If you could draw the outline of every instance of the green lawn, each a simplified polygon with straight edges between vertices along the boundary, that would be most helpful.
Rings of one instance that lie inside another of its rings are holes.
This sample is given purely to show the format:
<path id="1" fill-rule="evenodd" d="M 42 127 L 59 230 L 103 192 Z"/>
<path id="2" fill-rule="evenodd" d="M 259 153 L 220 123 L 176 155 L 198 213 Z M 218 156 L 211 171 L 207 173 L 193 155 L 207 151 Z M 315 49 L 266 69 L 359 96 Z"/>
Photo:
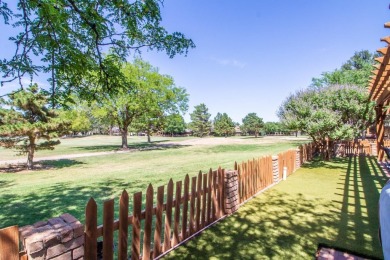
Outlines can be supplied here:
<path id="1" fill-rule="evenodd" d="M 107 199 L 119 196 L 124 188 L 131 194 L 135 192 L 145 191 L 148 184 L 152 183 L 155 187 L 166 184 L 171 177 L 174 181 L 183 180 L 185 175 L 195 176 L 199 170 L 206 171 L 211 167 L 215 168 L 219 166 L 232 169 L 235 160 L 240 161 L 264 155 L 275 154 L 297 146 L 299 142 L 282 140 L 271 144 L 261 144 L 259 139 L 259 143 L 247 144 L 197 146 L 179 145 L 171 147 L 158 147 L 154 150 L 140 151 L 118 154 L 51 161 L 44 162 L 51 169 L 33 171 L 33 172 L 0 173 L 0 228 L 17 224 L 21 226 L 30 224 L 56 216 L 66 212 L 72 214 L 83 222 L 85 206 L 90 197 L 94 197 L 98 203 L 99 213 L 99 223 L 101 223 L 101 216 L 102 202 Z M 71 145 L 67 148 L 58 147 L 58 150 L 73 151 L 83 150 L 88 144 L 101 147 L 101 143 L 89 139 L 79 138 L 79 140 L 70 140 L 76 147 Z M 110 136 L 103 145 L 113 141 Z M 138 142 L 134 141 L 134 145 L 138 145 L 144 138 Z"/>
<path id="2" fill-rule="evenodd" d="M 80 137 L 70 138 L 61 138 L 60 141 L 61 141 L 60 145 L 57 145 L 54 150 L 45 150 L 39 151 L 35 153 L 35 158 L 59 155 L 70 154 L 75 154 L 97 152 L 118 150 L 121 145 L 121 136 L 111 136 L 95 135 L 93 136 Z M 148 144 L 146 137 L 128 137 L 129 148 L 144 148 L 149 146 L 152 144 Z M 27 156 L 17 156 L 15 151 L 10 149 L 5 149 L 0 146 L 0 161 L 4 160 L 8 160 L 19 159 Z M 173 138 L 169 137 L 152 137 L 153 145 L 166 141 L 182 141 L 188 139 L 192 137 L 177 137 Z"/>
<path id="3" fill-rule="evenodd" d="M 362 158 L 356 157 L 326 163 L 316 162 L 308 164 L 289 177 L 285 182 L 280 183 L 243 206 L 234 214 L 204 232 L 200 236 L 175 250 L 165 258 L 169 259 L 313 259 L 319 242 L 374 257 L 383 258 L 378 239 L 378 201 L 381 188 L 387 179 L 377 165 L 375 158 Z"/>

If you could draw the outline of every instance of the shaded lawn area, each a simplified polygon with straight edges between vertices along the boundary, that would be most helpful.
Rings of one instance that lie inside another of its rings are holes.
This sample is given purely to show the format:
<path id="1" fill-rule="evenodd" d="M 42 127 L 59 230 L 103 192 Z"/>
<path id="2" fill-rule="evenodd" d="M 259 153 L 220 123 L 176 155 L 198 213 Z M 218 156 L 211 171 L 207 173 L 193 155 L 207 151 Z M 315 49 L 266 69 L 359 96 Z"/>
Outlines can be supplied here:
<path id="1" fill-rule="evenodd" d="M 318 244 L 322 243 L 330 246 L 342 248 L 372 257 L 383 258 L 378 236 L 378 203 L 380 191 L 387 179 L 384 173 L 378 166 L 375 157 L 351 157 L 324 163 L 317 161 L 307 164 L 292 175 L 285 181 L 268 190 L 240 208 L 238 212 L 228 217 L 185 245 L 178 248 L 165 257 L 169 259 L 314 259 Z"/>

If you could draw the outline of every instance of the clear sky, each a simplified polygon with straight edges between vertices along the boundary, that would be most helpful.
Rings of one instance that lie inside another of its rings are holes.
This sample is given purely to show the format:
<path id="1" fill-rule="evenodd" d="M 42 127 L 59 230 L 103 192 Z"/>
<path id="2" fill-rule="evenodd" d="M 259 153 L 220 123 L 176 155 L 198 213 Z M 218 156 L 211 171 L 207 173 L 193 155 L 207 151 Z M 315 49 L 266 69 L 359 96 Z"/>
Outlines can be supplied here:
<path id="1" fill-rule="evenodd" d="M 189 52 L 187 57 L 177 57 L 170 59 L 163 53 L 142 53 L 143 58 L 160 68 L 160 72 L 173 76 L 177 85 L 185 87 L 190 95 L 190 113 L 197 104 L 205 103 L 213 117 L 219 112 L 226 112 L 235 122 L 240 122 L 247 113 L 255 112 L 266 121 L 277 121 L 276 111 L 282 102 L 290 93 L 308 86 L 312 78 L 320 76 L 322 72 L 334 70 L 339 67 L 357 51 L 366 49 L 372 52 L 385 45 L 379 39 L 390 34 L 390 29 L 384 29 L 383 24 L 390 20 L 389 0 L 248 0 L 244 1 L 166 0 L 162 9 L 163 23 L 169 31 L 180 31 L 193 39 L 197 47 Z M 187 112 L 186 121 L 190 120 Z"/>
<path id="2" fill-rule="evenodd" d="M 162 9 L 163 24 L 169 32 L 180 31 L 195 42 L 196 48 L 190 50 L 187 57 L 177 56 L 170 60 L 165 53 L 161 53 L 142 51 L 142 58 L 159 68 L 161 73 L 173 76 L 177 85 L 185 87 L 190 95 L 189 110 L 184 118 L 189 122 L 189 115 L 195 105 L 205 103 L 213 117 L 219 112 L 225 112 L 235 121 L 241 123 L 242 117 L 251 112 L 255 112 L 266 121 L 277 121 L 276 111 L 284 99 L 290 94 L 309 85 L 313 77 L 318 77 L 322 72 L 334 70 L 339 67 L 357 51 L 366 49 L 372 52 L 385 45 L 379 39 L 390 34 L 390 29 L 384 29 L 383 24 L 390 20 L 389 0 L 247 0 L 243 1 L 219 0 L 166 0 Z M 13 44 L 8 42 L 4 34 L 0 38 L 0 59 L 13 51 Z"/>

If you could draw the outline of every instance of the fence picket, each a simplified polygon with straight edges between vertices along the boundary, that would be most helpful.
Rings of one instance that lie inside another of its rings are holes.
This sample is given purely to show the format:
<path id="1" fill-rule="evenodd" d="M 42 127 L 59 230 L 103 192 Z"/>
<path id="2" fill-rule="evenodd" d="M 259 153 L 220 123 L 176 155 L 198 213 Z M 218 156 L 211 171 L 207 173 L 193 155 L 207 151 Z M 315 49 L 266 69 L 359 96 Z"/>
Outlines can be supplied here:
<path id="1" fill-rule="evenodd" d="M 149 184 L 146 194 L 145 215 L 144 233 L 143 246 L 143 250 L 142 259 L 149 260 L 150 258 L 150 253 L 151 247 L 150 249 L 151 241 L 152 224 L 153 214 L 153 197 L 154 193 L 153 192 L 153 188 L 151 184 Z"/>
<path id="2" fill-rule="evenodd" d="M 217 193 L 217 189 L 218 185 L 217 180 L 217 171 L 213 171 L 212 176 L 213 174 L 213 206 L 214 204 L 213 211 L 213 220 L 214 222 L 217 218 L 217 217 L 219 210 L 217 198 L 218 194 Z"/>
<path id="3" fill-rule="evenodd" d="M 128 194 L 126 190 L 124 190 L 121 195 L 120 199 L 119 218 L 119 229 L 118 238 L 119 242 L 118 249 L 118 259 L 127 259 L 128 234 L 128 220 L 129 202 L 129 198 Z"/>
<path id="4" fill-rule="evenodd" d="M 195 230 L 198 231 L 200 230 L 200 226 L 201 222 L 200 218 L 201 214 L 201 201 L 202 183 L 202 174 L 201 170 L 198 174 L 197 183 L 196 202 L 196 211 L 195 226 Z"/>
<path id="5" fill-rule="evenodd" d="M 164 186 L 159 186 L 157 192 L 157 199 L 156 216 L 156 220 L 154 238 L 153 258 L 156 258 L 162 253 L 161 248 L 161 242 L 162 222 L 162 218 L 164 199 Z"/>
<path id="6" fill-rule="evenodd" d="M 163 253 L 171 248 L 171 231 L 172 215 L 173 197 L 173 193 L 174 185 L 172 180 L 171 178 L 168 184 L 167 193 L 166 211 L 165 220 L 164 239 L 164 244 Z"/>
<path id="7" fill-rule="evenodd" d="M 191 189 L 190 208 L 190 218 L 189 225 L 190 235 L 194 234 L 195 232 L 195 207 L 196 207 L 195 203 L 196 193 L 196 183 L 197 177 L 192 177 L 191 185 Z"/>
<path id="8" fill-rule="evenodd" d="M 184 188 L 183 203 L 183 207 L 182 226 L 182 238 L 183 240 L 187 238 L 187 233 L 188 213 L 189 188 L 189 175 L 187 174 L 184 181 Z"/>
<path id="9" fill-rule="evenodd" d="M 206 200 L 207 182 L 207 174 L 203 174 L 203 182 L 202 199 L 202 211 L 201 222 L 201 226 L 202 228 L 205 227 L 206 219 Z"/>
<path id="10" fill-rule="evenodd" d="M 19 236 L 18 227 L 16 224 L 15 226 L 11 226 L 6 228 L 0 229 L 0 259 L 2 260 L 15 259 L 19 259 Z"/>
<path id="11" fill-rule="evenodd" d="M 142 196 L 142 192 L 138 192 L 133 195 L 133 213 L 132 234 L 132 246 L 131 259 L 134 259 L 138 260 L 140 257 L 140 242 L 141 226 Z"/>
<path id="12" fill-rule="evenodd" d="M 179 235 L 180 217 L 180 210 L 181 202 L 180 204 L 181 198 L 181 191 L 182 183 L 183 182 L 179 181 L 177 183 L 176 181 L 175 207 L 174 223 L 173 242 L 173 246 L 175 246 L 181 241 Z"/>
<path id="13" fill-rule="evenodd" d="M 86 216 L 85 232 L 85 246 L 84 251 L 85 249 L 84 255 L 86 259 L 97 259 L 97 205 L 94 199 L 92 198 L 91 197 L 87 204 L 85 216 Z"/>
<path id="14" fill-rule="evenodd" d="M 212 169 L 210 169 L 207 177 L 208 179 L 207 196 L 207 206 L 206 223 L 209 224 L 210 224 L 212 219 L 211 215 L 212 213 Z"/>
<path id="15" fill-rule="evenodd" d="M 113 259 L 113 236 L 114 230 L 113 226 L 114 222 L 114 199 L 109 200 L 104 202 L 103 217 L 103 258 L 108 260 Z"/>

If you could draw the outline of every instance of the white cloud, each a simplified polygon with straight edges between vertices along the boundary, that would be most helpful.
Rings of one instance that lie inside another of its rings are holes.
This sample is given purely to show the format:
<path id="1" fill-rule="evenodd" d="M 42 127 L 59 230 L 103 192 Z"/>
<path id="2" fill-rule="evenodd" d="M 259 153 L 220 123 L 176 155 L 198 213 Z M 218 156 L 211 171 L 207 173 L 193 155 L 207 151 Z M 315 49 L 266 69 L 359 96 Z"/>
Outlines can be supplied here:
<path id="1" fill-rule="evenodd" d="M 233 59 L 220 59 L 213 57 L 212 57 L 209 59 L 219 64 L 225 66 L 231 66 L 233 67 L 244 68 L 246 65 L 247 64 L 240 61 Z"/>

